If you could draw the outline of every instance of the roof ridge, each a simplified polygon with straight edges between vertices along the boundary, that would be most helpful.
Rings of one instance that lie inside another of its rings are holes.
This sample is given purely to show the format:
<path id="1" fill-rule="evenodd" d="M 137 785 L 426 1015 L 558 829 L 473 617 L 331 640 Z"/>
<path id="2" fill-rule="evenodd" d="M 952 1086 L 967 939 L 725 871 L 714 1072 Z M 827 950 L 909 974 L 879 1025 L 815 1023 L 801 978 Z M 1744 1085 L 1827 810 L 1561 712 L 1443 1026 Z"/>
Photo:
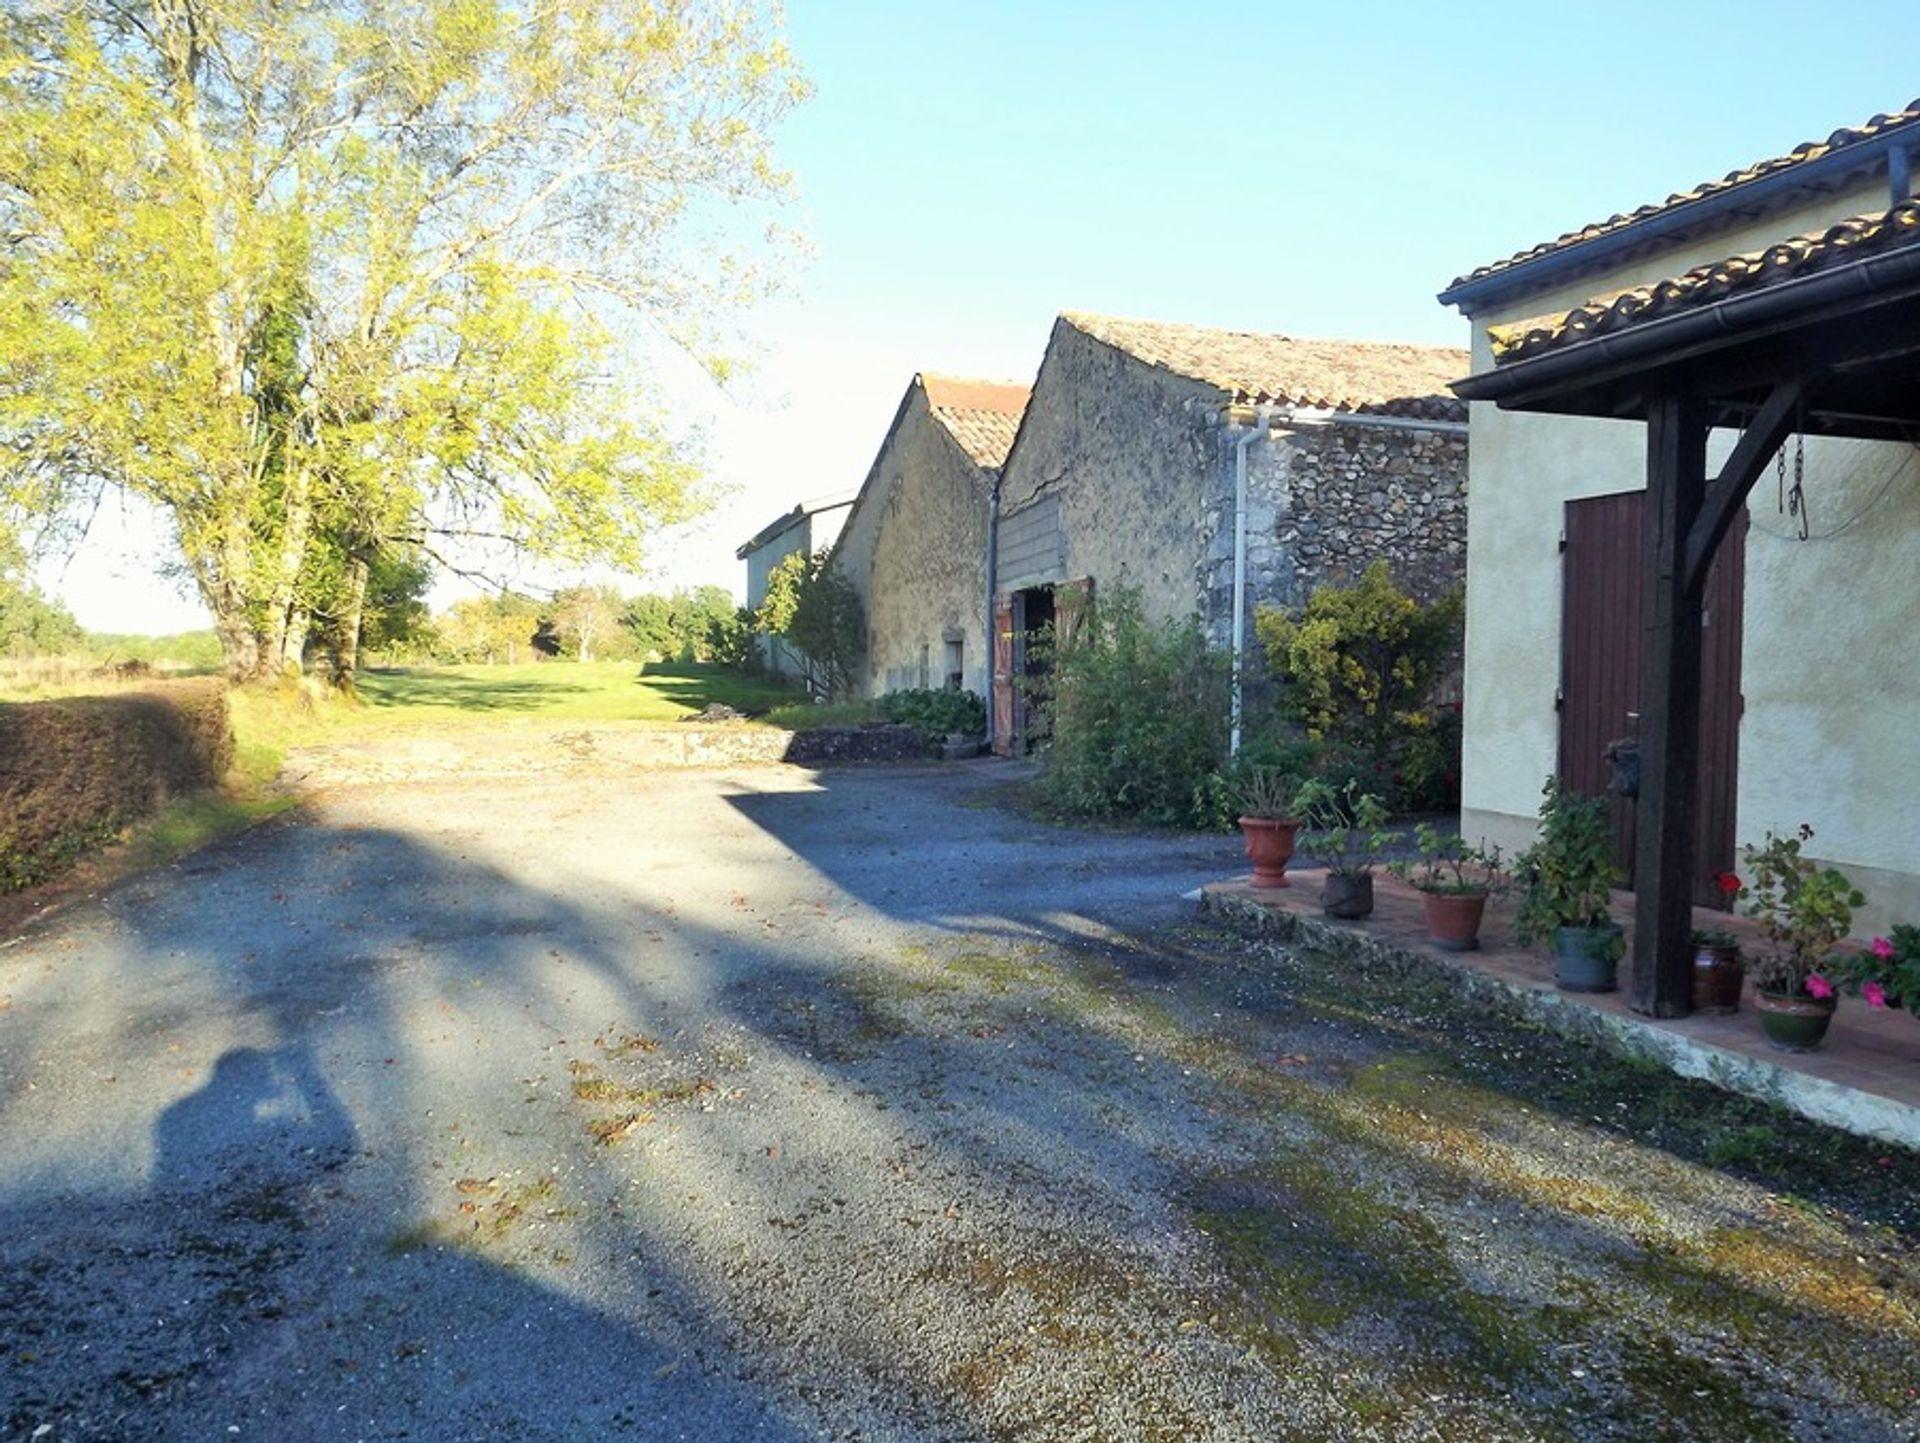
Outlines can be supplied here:
<path id="1" fill-rule="evenodd" d="M 1131 326 L 1144 326 L 1303 345 L 1332 345 L 1377 348 L 1395 348 L 1431 352 L 1467 353 L 1468 347 L 1399 339 L 1371 339 L 1253 330 L 1237 327 L 1213 326 L 1189 322 L 1166 321 L 1081 311 L 1062 311 L 1060 317 L 1084 331 L 1083 321 Z"/>
<path id="2" fill-rule="evenodd" d="M 1728 172 L 1718 180 L 1705 180 L 1688 190 L 1671 193 L 1664 201 L 1644 204 L 1631 211 L 1614 215 L 1486 264 L 1455 278 L 1447 289 L 1451 291 L 1602 236 L 1624 232 L 1640 222 L 1784 171 L 1834 152 L 1868 141 L 1893 129 L 1920 123 L 1920 96 L 1898 112 L 1876 114 L 1859 126 L 1837 128 L 1823 140 L 1802 141 L 1786 154 L 1767 158 Z"/>

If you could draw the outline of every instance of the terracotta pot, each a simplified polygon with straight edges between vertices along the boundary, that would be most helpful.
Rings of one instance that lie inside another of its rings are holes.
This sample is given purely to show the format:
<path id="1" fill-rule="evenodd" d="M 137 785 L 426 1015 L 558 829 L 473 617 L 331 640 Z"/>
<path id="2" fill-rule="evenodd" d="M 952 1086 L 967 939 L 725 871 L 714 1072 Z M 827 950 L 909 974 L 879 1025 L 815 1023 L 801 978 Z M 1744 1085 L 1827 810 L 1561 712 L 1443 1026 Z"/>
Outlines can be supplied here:
<path id="1" fill-rule="evenodd" d="M 1763 1031 L 1772 1046 L 1792 1053 L 1816 1050 L 1824 1039 L 1837 1005 L 1837 998 L 1817 999 L 1802 993 L 1789 994 L 1757 989 L 1754 1003 L 1760 1014 Z"/>
<path id="2" fill-rule="evenodd" d="M 1692 994 L 1692 1011 L 1700 1014 L 1723 1015 L 1737 1013 L 1744 980 L 1744 965 L 1739 945 L 1696 944 L 1693 951 Z"/>
<path id="3" fill-rule="evenodd" d="M 1480 945 L 1478 934 L 1482 924 L 1487 897 L 1484 893 L 1460 893 L 1426 892 L 1423 894 L 1430 943 L 1443 950 L 1458 952 L 1478 949 Z"/>
<path id="4" fill-rule="evenodd" d="M 1358 920 L 1370 915 L 1374 906 L 1373 878 L 1370 872 L 1352 876 L 1329 872 L 1324 883 L 1320 899 L 1323 913 L 1331 917 Z"/>
<path id="5" fill-rule="evenodd" d="M 1283 888 L 1291 885 L 1284 871 L 1294 852 L 1295 838 L 1300 826 L 1299 820 L 1250 817 L 1238 818 L 1243 834 L 1246 852 L 1253 865 L 1252 885 L 1257 888 Z"/>
<path id="6" fill-rule="evenodd" d="M 1602 927 L 1557 927 L 1555 934 L 1556 984 L 1561 990 L 1573 992 L 1609 992 L 1617 990 L 1617 971 L 1621 950 L 1622 928 L 1610 922 Z"/>

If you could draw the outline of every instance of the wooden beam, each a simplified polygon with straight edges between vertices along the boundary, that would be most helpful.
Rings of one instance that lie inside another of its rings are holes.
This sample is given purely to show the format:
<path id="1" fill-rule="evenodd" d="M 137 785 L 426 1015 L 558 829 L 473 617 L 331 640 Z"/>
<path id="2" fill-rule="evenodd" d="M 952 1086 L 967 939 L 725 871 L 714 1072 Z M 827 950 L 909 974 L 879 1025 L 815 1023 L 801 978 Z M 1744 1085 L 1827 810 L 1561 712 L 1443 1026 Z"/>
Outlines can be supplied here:
<path id="1" fill-rule="evenodd" d="M 1684 573 L 1685 584 L 1697 593 L 1704 589 L 1706 576 L 1720 543 L 1762 472 L 1796 426 L 1809 388 L 1803 378 L 1792 378 L 1775 385 L 1748 425 L 1717 477 L 1707 488 L 1701 510 L 1690 526 L 1685 542 Z"/>
<path id="2" fill-rule="evenodd" d="M 1648 406 L 1648 465 L 1643 552 L 1644 592 L 1640 736 L 1642 772 L 1637 821 L 1631 1005 L 1656 1017 L 1682 1017 L 1690 1011 L 1692 882 L 1700 718 L 1702 589 L 1688 580 L 1685 549 L 1705 499 L 1706 404 L 1694 398 L 1669 394 L 1653 399 Z"/>

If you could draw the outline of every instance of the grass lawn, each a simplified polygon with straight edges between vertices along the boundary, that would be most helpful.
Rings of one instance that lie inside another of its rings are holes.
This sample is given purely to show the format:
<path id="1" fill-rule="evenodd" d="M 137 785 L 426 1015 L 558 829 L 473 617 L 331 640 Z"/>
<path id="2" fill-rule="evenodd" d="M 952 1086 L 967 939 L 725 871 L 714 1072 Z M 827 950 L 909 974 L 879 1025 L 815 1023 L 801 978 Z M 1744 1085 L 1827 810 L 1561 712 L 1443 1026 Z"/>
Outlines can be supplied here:
<path id="1" fill-rule="evenodd" d="M 364 721 L 377 730 L 389 725 L 467 723 L 494 724 L 521 717 L 548 720 L 671 722 L 717 702 L 754 715 L 795 700 L 795 690 L 720 666 L 700 663 L 556 662 L 522 665 L 421 667 L 362 673 L 360 688 Z"/>

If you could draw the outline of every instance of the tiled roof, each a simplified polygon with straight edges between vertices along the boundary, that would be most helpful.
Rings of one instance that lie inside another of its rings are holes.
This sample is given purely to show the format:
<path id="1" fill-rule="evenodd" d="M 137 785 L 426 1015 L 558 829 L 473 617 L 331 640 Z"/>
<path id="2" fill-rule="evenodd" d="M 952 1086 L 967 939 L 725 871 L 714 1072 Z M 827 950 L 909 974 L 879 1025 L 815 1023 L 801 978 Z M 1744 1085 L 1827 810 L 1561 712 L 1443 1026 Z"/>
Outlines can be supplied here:
<path id="1" fill-rule="evenodd" d="M 934 416 L 944 425 L 967 455 L 982 468 L 998 470 L 1005 462 L 1030 394 L 1030 388 L 1023 384 L 974 380 L 921 372 L 919 378 Z"/>
<path id="2" fill-rule="evenodd" d="M 1869 140 L 1898 127 L 1920 123 L 1920 97 L 1896 113 L 1875 115 L 1862 126 L 1838 129 L 1823 141 L 1804 142 L 1786 155 L 1761 161 L 1668 197 L 1665 201 L 1641 206 L 1630 213 L 1613 216 L 1476 269 L 1454 280 L 1452 287 L 1462 286 L 1589 240 L 1626 229 L 1639 222 L 1717 194 L 1784 171 Z"/>
<path id="3" fill-rule="evenodd" d="M 1544 317 L 1492 328 L 1490 334 L 1496 364 L 1505 364 L 1592 336 L 1608 333 L 1743 292 L 1777 284 L 1877 252 L 1920 243 L 1920 200 L 1910 200 L 1883 212 L 1854 217 L 1820 232 L 1786 239 L 1769 247 L 1691 269 L 1679 277 L 1593 299 L 1563 315 Z"/>
<path id="4" fill-rule="evenodd" d="M 1062 319 L 1087 335 L 1151 365 L 1219 388 L 1236 402 L 1444 420 L 1464 420 L 1466 407 L 1448 389 L 1449 383 L 1470 369 L 1468 353 L 1463 349 L 1394 343 L 1319 340 L 1068 313 Z"/>

